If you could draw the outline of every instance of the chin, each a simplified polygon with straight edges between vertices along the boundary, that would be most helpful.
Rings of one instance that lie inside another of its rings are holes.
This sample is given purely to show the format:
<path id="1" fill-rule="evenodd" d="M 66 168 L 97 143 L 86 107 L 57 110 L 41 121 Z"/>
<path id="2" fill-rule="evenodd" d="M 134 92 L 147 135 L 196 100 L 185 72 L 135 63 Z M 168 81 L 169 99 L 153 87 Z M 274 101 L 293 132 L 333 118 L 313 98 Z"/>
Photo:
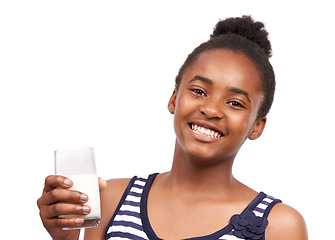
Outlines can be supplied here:
<path id="1" fill-rule="evenodd" d="M 190 162 L 199 166 L 203 166 L 204 167 L 208 165 L 213 165 L 213 163 L 217 163 L 219 162 L 221 158 L 218 158 L 213 152 L 207 151 L 199 151 L 200 149 L 198 148 L 194 150 L 192 150 L 187 152 L 187 158 Z"/>

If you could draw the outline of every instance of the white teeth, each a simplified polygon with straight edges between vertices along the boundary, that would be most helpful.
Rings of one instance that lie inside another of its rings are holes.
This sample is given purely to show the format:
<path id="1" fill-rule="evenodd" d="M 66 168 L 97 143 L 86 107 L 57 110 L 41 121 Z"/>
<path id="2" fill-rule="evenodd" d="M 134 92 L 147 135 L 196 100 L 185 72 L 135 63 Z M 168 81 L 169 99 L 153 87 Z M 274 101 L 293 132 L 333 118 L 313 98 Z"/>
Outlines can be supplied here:
<path id="1" fill-rule="evenodd" d="M 191 129 L 196 133 L 202 134 L 208 136 L 208 137 L 217 138 L 221 137 L 221 134 L 220 133 L 213 130 L 209 129 L 199 126 L 196 124 L 191 124 Z"/>

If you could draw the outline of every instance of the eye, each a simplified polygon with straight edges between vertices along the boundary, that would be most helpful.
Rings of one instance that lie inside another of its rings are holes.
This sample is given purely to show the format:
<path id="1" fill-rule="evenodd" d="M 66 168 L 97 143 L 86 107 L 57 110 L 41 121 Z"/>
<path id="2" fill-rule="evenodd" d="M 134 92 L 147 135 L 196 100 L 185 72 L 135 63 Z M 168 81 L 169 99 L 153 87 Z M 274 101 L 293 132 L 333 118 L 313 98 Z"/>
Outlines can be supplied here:
<path id="1" fill-rule="evenodd" d="M 246 108 L 243 104 L 237 101 L 230 101 L 226 103 L 232 107 L 232 108 L 237 109 L 243 108 L 244 110 Z"/>
<path id="2" fill-rule="evenodd" d="M 203 91 L 199 89 L 190 89 L 190 91 L 191 91 L 197 95 L 202 96 L 206 96 L 206 93 Z"/>

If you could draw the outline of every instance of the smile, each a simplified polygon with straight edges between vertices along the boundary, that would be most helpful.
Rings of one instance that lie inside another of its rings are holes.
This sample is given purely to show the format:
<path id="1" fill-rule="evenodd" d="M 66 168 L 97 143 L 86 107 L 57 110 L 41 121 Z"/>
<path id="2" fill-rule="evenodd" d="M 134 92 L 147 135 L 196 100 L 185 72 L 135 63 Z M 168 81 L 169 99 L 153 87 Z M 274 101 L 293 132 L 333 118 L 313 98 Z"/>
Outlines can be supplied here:
<path id="1" fill-rule="evenodd" d="M 196 124 L 190 124 L 190 126 L 193 132 L 209 137 L 214 138 L 219 138 L 224 135 L 220 133 L 211 129 L 206 128 L 198 125 Z"/>

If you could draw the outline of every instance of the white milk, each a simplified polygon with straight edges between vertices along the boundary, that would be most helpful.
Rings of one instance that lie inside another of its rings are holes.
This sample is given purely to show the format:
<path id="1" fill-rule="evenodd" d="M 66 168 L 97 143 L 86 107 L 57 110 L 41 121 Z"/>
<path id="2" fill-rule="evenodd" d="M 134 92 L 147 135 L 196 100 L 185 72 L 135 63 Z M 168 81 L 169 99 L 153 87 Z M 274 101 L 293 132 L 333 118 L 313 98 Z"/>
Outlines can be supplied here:
<path id="1" fill-rule="evenodd" d="M 89 201 L 84 204 L 90 206 L 91 210 L 91 212 L 87 215 L 63 215 L 59 217 L 63 218 L 82 217 L 85 221 L 85 223 L 80 227 L 84 227 L 87 225 L 98 225 L 100 218 L 100 197 L 98 179 L 97 175 L 93 174 L 84 174 L 80 175 L 67 175 L 65 176 L 73 181 L 73 186 L 70 190 L 75 190 L 84 193 L 88 196 L 88 200 Z M 96 222 L 95 224 L 93 223 Z"/>

